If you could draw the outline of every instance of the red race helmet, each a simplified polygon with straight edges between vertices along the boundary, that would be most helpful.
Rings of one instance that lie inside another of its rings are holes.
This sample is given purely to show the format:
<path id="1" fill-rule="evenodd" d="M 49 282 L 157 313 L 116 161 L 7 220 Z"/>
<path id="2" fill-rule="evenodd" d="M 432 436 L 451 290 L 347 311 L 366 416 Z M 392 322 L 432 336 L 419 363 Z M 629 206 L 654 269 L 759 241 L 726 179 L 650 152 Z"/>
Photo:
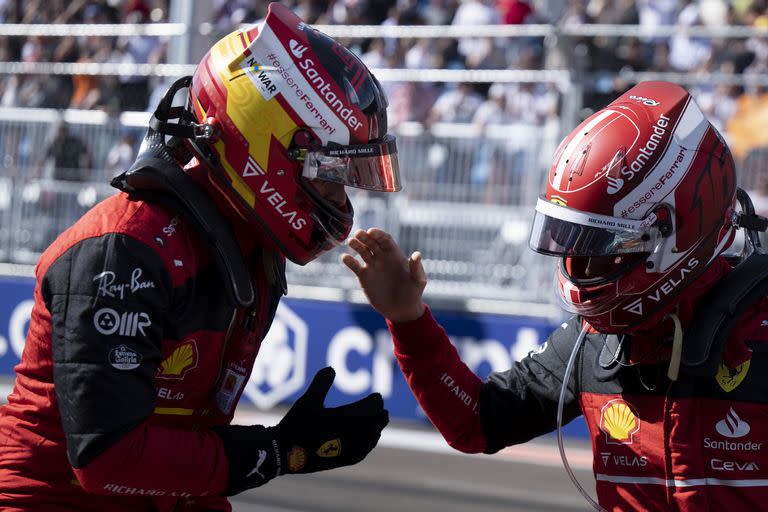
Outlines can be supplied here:
<path id="1" fill-rule="evenodd" d="M 194 155 L 209 169 L 211 181 L 262 239 L 271 239 L 288 259 L 303 265 L 344 240 L 352 227 L 353 209 L 347 197 L 346 206 L 335 205 L 323 198 L 310 184 L 310 180 L 321 180 L 375 191 L 392 192 L 401 189 L 395 139 L 387 133 L 386 97 L 378 81 L 358 58 L 335 40 L 305 24 L 284 5 L 272 3 L 265 21 L 249 28 L 233 32 L 217 42 L 199 64 L 189 86 L 189 107 L 194 115 L 193 124 L 199 128 L 202 136 L 191 141 Z"/>
<path id="2" fill-rule="evenodd" d="M 563 258 L 557 270 L 557 294 L 566 310 L 580 315 L 599 331 L 609 333 L 626 331 L 670 310 L 682 290 L 695 280 L 733 241 L 736 191 L 734 162 L 728 147 L 713 126 L 709 123 L 688 92 L 679 86 L 664 82 L 642 82 L 580 124 L 559 146 L 549 173 L 546 193 L 538 199 L 529 244 L 534 251 Z"/>

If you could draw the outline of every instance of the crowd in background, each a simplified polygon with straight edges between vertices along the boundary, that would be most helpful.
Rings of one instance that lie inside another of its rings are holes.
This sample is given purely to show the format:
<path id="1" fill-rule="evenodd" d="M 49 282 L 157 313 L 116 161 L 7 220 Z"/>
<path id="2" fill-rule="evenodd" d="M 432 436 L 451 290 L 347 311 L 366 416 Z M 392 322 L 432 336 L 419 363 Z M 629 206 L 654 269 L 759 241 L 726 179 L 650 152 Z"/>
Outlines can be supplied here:
<path id="1" fill-rule="evenodd" d="M 0 107 L 103 109 L 112 112 L 146 109 L 150 83 L 149 77 L 139 76 L 53 75 L 16 75 L 0 74 Z M 28 37 L 8 36 L 0 37 L 0 62 L 38 63 L 43 62 L 66 63 L 132 63 L 139 64 L 164 62 L 167 42 L 156 36 L 51 36 L 47 37 L 34 35 Z M 49 24 L 97 24 L 142 23 L 166 21 L 168 1 L 146 0 L 95 1 L 88 0 L 0 0 L 0 23 Z"/>
<path id="2" fill-rule="evenodd" d="M 747 77 L 764 75 L 768 68 L 768 37 L 728 38 L 693 36 L 679 33 L 669 36 L 612 36 L 563 38 L 557 46 L 545 37 L 496 38 L 482 37 L 448 38 L 396 38 L 345 40 L 370 68 L 441 69 L 571 69 L 584 84 L 582 118 L 633 85 L 623 72 L 678 72 L 690 75 L 705 72 L 723 72 Z M 650 29 L 659 26 L 749 26 L 768 29 L 768 0 L 286 0 L 299 16 L 314 25 L 431 25 L 548 24 L 561 27 L 575 27 L 586 24 L 631 24 Z M 390 124 L 417 122 L 428 128 L 436 123 L 470 123 L 478 130 L 497 125 L 539 127 L 559 120 L 564 96 L 571 92 L 553 83 L 452 83 L 383 81 L 390 101 Z M 154 108 L 150 96 L 166 84 L 155 77 L 127 76 L 0 74 L 0 107 L 27 107 L 100 109 L 110 113 Z M 153 36 L 114 37 L 110 36 L 1 36 L 0 62 L 40 62 L 159 63 L 167 60 L 168 38 Z M 172 0 L 0 0 L 0 23 L 148 23 L 168 21 Z M 768 144 L 754 124 L 768 118 L 768 103 L 763 99 L 761 86 L 744 86 L 702 81 L 690 88 L 699 103 L 743 160 L 751 150 Z M 214 41 L 239 26 L 265 17 L 268 2 L 259 0 L 209 0 L 204 3 L 212 12 L 203 24 L 209 28 L 196 36 Z M 448 148 L 464 158 L 469 180 L 487 180 L 494 159 L 509 172 L 524 172 L 530 163 L 517 147 L 487 146 L 479 156 L 476 147 L 462 149 L 458 143 Z M 120 165 L 127 155 L 126 145 L 135 145 L 137 140 L 123 133 L 115 135 L 117 149 L 110 155 L 103 151 L 90 162 L 97 166 Z M 425 157 L 435 167 L 453 157 L 445 147 L 431 145 Z M 1 161 L 7 166 L 7 152 Z"/>

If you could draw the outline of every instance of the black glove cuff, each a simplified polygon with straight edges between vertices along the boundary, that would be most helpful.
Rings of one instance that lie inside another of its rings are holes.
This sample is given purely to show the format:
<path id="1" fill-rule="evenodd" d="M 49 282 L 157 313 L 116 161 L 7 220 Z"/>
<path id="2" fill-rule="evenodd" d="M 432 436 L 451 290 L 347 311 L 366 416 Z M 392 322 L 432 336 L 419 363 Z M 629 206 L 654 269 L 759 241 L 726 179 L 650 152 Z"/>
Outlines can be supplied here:
<path id="1" fill-rule="evenodd" d="M 229 465 L 229 484 L 226 495 L 231 496 L 248 489 L 263 485 L 273 478 L 282 474 L 286 471 L 284 458 L 278 434 L 275 427 L 228 425 L 214 427 L 214 431 L 222 440 Z"/>

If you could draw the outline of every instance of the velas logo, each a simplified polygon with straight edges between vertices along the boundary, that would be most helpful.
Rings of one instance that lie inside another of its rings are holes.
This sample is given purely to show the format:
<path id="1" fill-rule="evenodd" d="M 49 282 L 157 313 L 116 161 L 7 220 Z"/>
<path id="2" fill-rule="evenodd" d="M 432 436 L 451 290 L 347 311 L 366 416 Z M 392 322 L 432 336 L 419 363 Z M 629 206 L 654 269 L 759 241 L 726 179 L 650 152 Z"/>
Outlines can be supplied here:
<path id="1" fill-rule="evenodd" d="M 196 367 L 198 362 L 198 354 L 195 340 L 190 340 L 174 349 L 172 353 L 161 362 L 157 376 L 158 378 L 173 379 L 183 379 L 186 374 L 192 369 Z"/>
<path id="2" fill-rule="evenodd" d="M 293 55 L 297 58 L 302 58 L 308 47 L 304 45 L 299 44 L 296 40 L 290 38 L 289 46 Z"/>
<path id="3" fill-rule="evenodd" d="M 731 407 L 725 418 L 716 423 L 715 430 L 724 437 L 733 438 L 738 438 L 746 436 L 750 431 L 750 425 L 739 417 L 733 408 Z"/>
<path id="4" fill-rule="evenodd" d="M 601 410 L 600 429 L 606 434 L 606 442 L 610 444 L 632 444 L 634 434 L 640 430 L 640 420 L 629 404 L 622 399 L 615 399 L 608 402 Z"/>
<path id="5" fill-rule="evenodd" d="M 681 284 L 685 282 L 690 276 L 693 271 L 699 264 L 698 258 L 690 258 L 684 265 L 666 279 L 661 282 L 653 291 L 637 299 L 623 307 L 623 310 L 642 317 L 644 311 L 643 304 L 644 298 L 654 303 L 659 304 L 663 300 L 680 289 Z"/>

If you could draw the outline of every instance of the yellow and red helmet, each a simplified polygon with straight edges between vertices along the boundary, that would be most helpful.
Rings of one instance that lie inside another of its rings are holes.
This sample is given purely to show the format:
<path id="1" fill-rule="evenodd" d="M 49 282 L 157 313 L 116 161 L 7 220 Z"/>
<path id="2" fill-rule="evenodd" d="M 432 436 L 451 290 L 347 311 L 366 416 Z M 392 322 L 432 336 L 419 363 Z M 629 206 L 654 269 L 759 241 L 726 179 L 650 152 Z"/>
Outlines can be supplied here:
<path id="1" fill-rule="evenodd" d="M 379 83 L 359 58 L 335 40 L 305 24 L 285 6 L 273 2 L 264 21 L 249 28 L 233 32 L 217 42 L 199 64 L 189 87 L 189 105 L 196 127 L 212 127 L 212 137 L 199 137 L 190 141 L 196 157 L 208 167 L 213 181 L 250 225 L 271 238 L 287 258 L 298 264 L 305 264 L 344 240 L 352 227 L 353 209 L 347 197 L 346 206 L 340 207 L 326 200 L 308 183 L 312 180 L 322 180 L 375 191 L 392 192 L 401 189 L 395 139 L 387 133 L 386 97 Z"/>

